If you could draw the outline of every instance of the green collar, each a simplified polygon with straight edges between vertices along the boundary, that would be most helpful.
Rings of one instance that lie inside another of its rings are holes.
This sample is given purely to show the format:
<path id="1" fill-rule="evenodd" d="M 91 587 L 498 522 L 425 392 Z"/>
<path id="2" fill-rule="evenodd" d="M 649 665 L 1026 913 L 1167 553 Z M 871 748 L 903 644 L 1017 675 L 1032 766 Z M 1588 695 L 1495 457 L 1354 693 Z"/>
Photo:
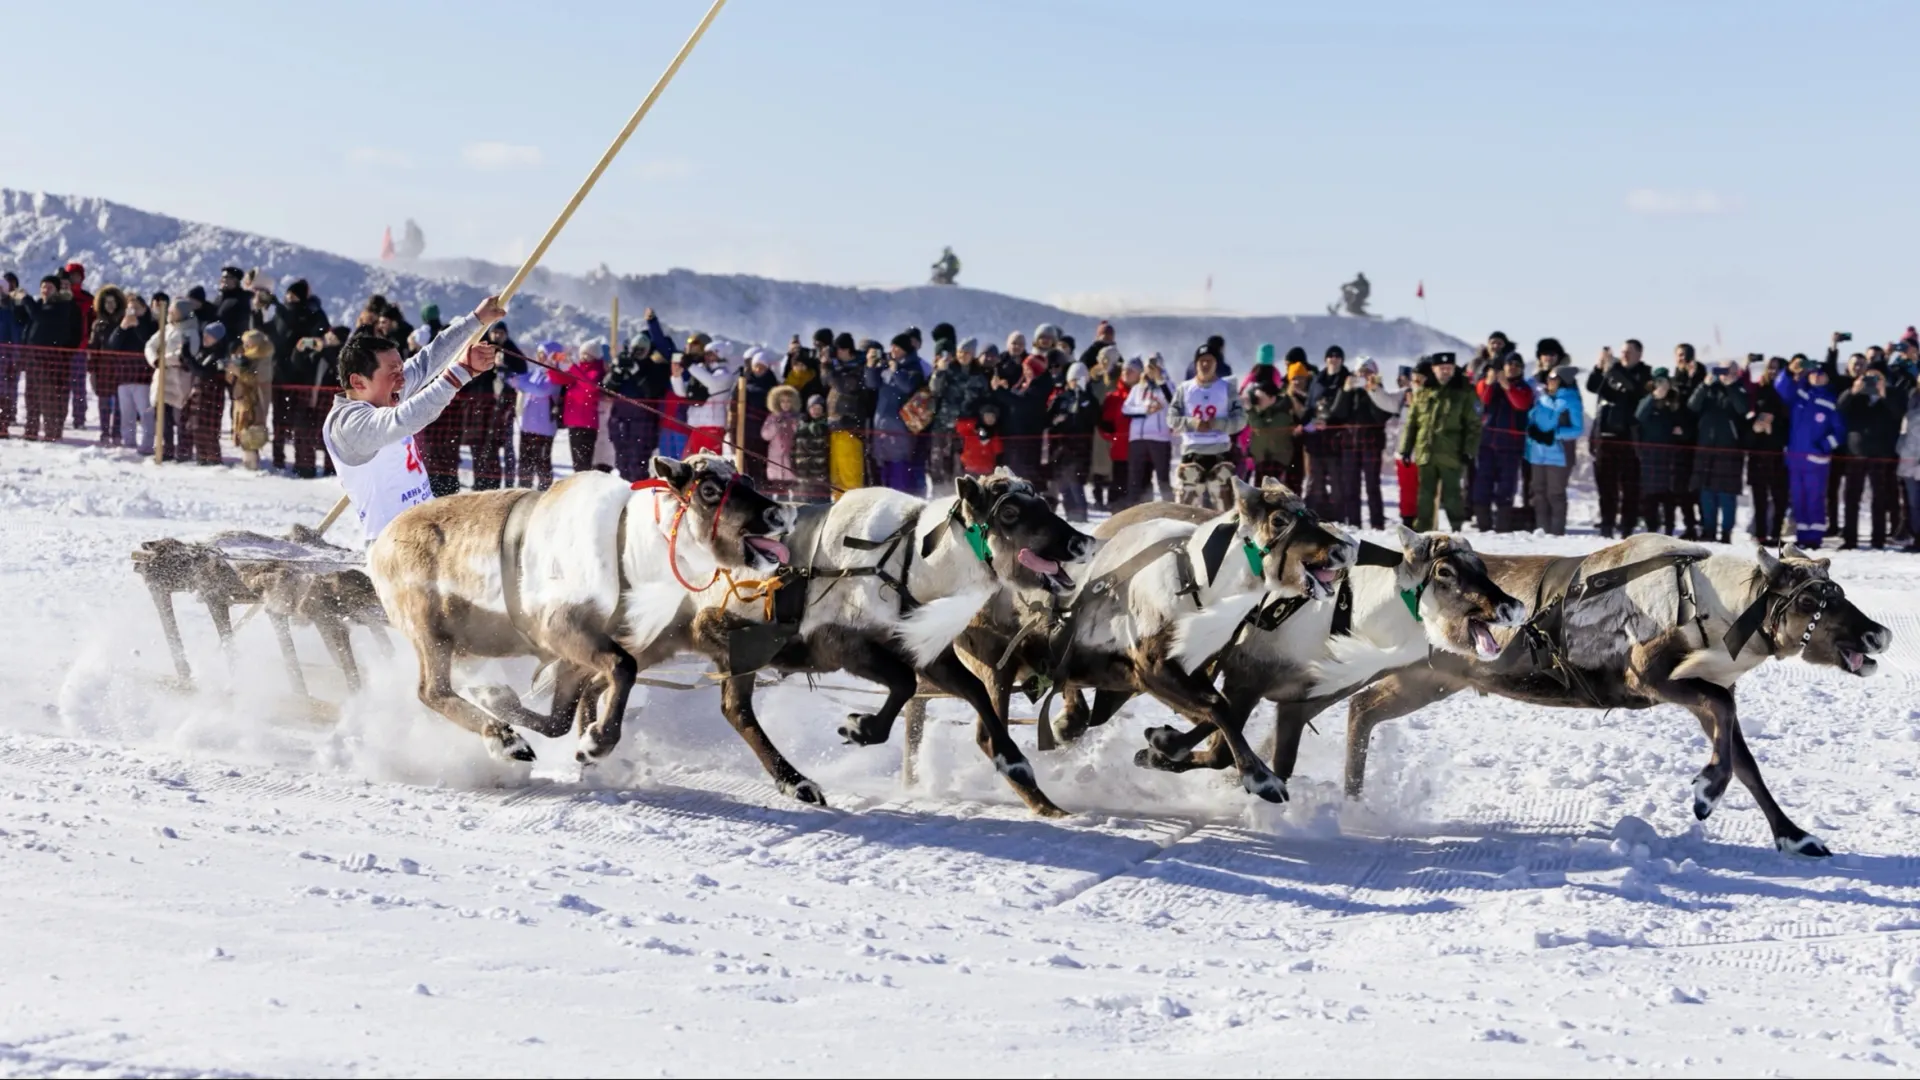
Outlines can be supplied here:
<path id="1" fill-rule="evenodd" d="M 1248 561 L 1249 567 L 1256 581 L 1264 578 L 1263 561 L 1267 550 L 1258 546 L 1251 540 L 1243 540 L 1243 552 Z"/>
<path id="2" fill-rule="evenodd" d="M 986 521 L 967 525 L 961 518 L 961 502 L 957 499 L 950 512 L 949 518 L 952 523 L 958 526 L 973 552 L 982 563 L 991 563 L 991 558 L 986 537 L 990 527 Z"/>
<path id="3" fill-rule="evenodd" d="M 1398 593 L 1408 609 L 1410 614 L 1417 623 L 1425 622 L 1418 609 L 1424 592 L 1425 585 L 1424 580 L 1418 587 L 1411 589 L 1402 589 Z"/>

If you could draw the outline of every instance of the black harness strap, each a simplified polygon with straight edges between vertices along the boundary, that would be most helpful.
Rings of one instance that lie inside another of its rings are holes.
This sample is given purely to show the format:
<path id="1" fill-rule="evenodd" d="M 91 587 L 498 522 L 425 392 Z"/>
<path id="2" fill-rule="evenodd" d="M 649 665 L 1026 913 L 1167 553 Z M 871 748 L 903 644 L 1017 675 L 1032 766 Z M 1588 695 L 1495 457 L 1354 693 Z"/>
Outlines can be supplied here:
<path id="1" fill-rule="evenodd" d="M 1618 589 L 1646 575 L 1668 568 L 1674 569 L 1679 600 L 1677 624 L 1694 623 L 1701 629 L 1704 642 L 1706 615 L 1699 605 L 1692 578 L 1694 564 L 1706 557 L 1700 553 L 1665 553 L 1582 577 L 1586 557 L 1567 557 L 1550 560 L 1542 574 L 1535 598 L 1534 613 L 1490 667 L 1500 674 L 1515 675 L 1544 673 L 1566 688 L 1578 683 L 1581 693 L 1598 707 L 1599 700 L 1568 655 L 1565 634 L 1565 615 L 1572 605 Z"/>
<path id="2" fill-rule="evenodd" d="M 1765 581 L 1761 592 L 1734 622 L 1722 640 L 1731 658 L 1736 658 L 1755 634 L 1759 633 L 1768 644 L 1770 651 L 1777 651 L 1778 645 L 1773 637 L 1788 606 L 1795 602 L 1802 592 L 1818 590 L 1818 606 L 1799 642 L 1801 648 L 1807 645 L 1819 622 L 1832 602 L 1843 594 L 1838 585 L 1827 579 L 1810 578 L 1784 593 L 1779 591 L 1785 571 L 1778 570 Z M 1770 620 L 1775 624 L 1772 632 L 1766 631 L 1766 623 Z"/>
<path id="3" fill-rule="evenodd" d="M 1238 527 L 1236 519 L 1230 518 L 1213 528 L 1202 547 L 1202 558 L 1209 584 L 1216 580 L 1221 566 L 1231 546 Z"/>

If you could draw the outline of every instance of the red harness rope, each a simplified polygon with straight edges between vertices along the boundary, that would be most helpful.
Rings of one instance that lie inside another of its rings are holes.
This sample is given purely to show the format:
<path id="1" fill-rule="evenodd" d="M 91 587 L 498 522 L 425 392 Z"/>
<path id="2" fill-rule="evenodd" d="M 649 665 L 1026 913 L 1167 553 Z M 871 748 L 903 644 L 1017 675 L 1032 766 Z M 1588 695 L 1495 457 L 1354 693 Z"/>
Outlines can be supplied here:
<path id="1" fill-rule="evenodd" d="M 724 577 L 727 582 L 729 599 L 744 602 L 762 599 L 766 608 L 766 618 L 772 619 L 773 594 L 783 585 L 783 580 L 777 577 L 757 580 L 737 581 L 725 567 L 717 567 L 706 586 L 696 586 L 688 581 L 679 568 L 677 554 L 677 540 L 684 517 L 689 507 L 689 501 L 663 479 L 647 479 L 631 483 L 632 490 L 651 490 L 655 493 L 654 508 L 657 526 L 661 523 L 659 497 L 663 491 L 677 502 L 678 506 L 668 531 L 668 556 L 670 569 L 678 583 L 691 594 L 709 590 Z M 733 485 L 730 480 L 716 509 L 710 531 L 710 545 L 717 537 L 717 524 Z"/>

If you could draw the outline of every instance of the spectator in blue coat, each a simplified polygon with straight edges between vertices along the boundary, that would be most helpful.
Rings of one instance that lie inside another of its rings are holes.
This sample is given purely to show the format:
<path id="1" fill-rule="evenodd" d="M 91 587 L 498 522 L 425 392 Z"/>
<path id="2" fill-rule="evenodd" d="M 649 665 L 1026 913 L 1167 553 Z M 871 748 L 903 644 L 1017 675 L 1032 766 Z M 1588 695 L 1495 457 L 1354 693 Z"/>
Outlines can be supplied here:
<path id="1" fill-rule="evenodd" d="M 914 435 L 900 415 L 901 407 L 926 384 L 926 375 L 914 352 L 911 336 L 903 333 L 892 338 L 885 362 L 870 364 L 866 371 L 866 386 L 875 393 L 875 410 L 871 426 L 875 432 L 871 453 L 881 469 L 883 486 L 915 495 L 924 494 L 914 485 L 913 454 Z"/>
<path id="2" fill-rule="evenodd" d="M 1553 535 L 1565 535 L 1567 519 L 1567 488 L 1571 467 L 1569 449 L 1582 432 L 1584 424 L 1583 405 L 1577 381 L 1578 369 L 1564 364 L 1552 369 L 1546 374 L 1527 414 L 1527 438 L 1525 456 L 1531 476 L 1534 504 L 1538 509 L 1534 527 Z"/>
<path id="3" fill-rule="evenodd" d="M 1846 433 L 1835 395 L 1830 391 L 1828 371 L 1822 366 L 1804 365 L 1798 360 L 1776 378 L 1775 388 L 1790 409 L 1786 460 L 1789 479 L 1789 495 L 1799 546 L 1812 550 L 1820 547 L 1827 529 L 1827 497 L 1828 475 L 1834 451 L 1843 447 Z"/>

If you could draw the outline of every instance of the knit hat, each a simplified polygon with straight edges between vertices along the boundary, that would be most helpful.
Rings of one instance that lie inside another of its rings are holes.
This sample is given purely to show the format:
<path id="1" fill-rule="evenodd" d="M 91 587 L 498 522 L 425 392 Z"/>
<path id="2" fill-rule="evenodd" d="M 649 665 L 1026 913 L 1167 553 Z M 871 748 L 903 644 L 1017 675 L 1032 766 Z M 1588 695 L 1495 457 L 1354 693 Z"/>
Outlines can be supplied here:
<path id="1" fill-rule="evenodd" d="M 1202 357 L 1210 357 L 1218 361 L 1219 357 L 1212 347 L 1204 343 L 1196 349 L 1194 356 L 1196 362 Z"/>
<path id="2" fill-rule="evenodd" d="M 439 321 L 440 317 L 440 310 L 437 304 L 429 303 L 421 308 L 420 313 L 421 320 L 426 323 L 431 323 Z"/>
<path id="3" fill-rule="evenodd" d="M 582 345 L 579 350 L 579 359 L 583 361 L 601 359 L 604 353 L 604 347 L 599 341 L 590 341 Z"/>
<path id="4" fill-rule="evenodd" d="M 977 354 L 979 350 L 979 343 L 977 338 L 971 336 L 960 341 L 957 346 L 956 352 Z"/>
<path id="5" fill-rule="evenodd" d="M 1043 338 L 1056 340 L 1064 333 L 1057 325 L 1049 323 L 1041 323 L 1035 330 L 1032 336 L 1032 341 L 1037 342 Z"/>
<path id="6" fill-rule="evenodd" d="M 1066 378 L 1067 384 L 1071 387 L 1083 387 L 1089 384 L 1090 377 L 1087 365 L 1075 360 L 1067 369 Z"/>
<path id="7" fill-rule="evenodd" d="M 218 321 L 210 322 L 202 328 L 204 336 L 216 343 L 223 341 L 226 336 L 226 327 Z"/>
<path id="8" fill-rule="evenodd" d="M 1287 377 L 1289 381 L 1304 377 L 1311 377 L 1313 371 L 1302 361 L 1295 360 L 1289 364 L 1287 370 Z"/>
<path id="9" fill-rule="evenodd" d="M 77 285 L 85 276 L 85 269 L 83 265 L 77 262 L 69 262 L 64 269 L 71 278 L 75 279 L 74 283 Z"/>
<path id="10" fill-rule="evenodd" d="M 852 351 L 855 347 L 855 341 L 852 335 L 848 332 L 843 331 L 833 338 L 833 347 L 837 350 L 845 350 Z"/>
<path id="11" fill-rule="evenodd" d="M 220 270 L 220 275 L 223 279 L 230 276 L 237 279 L 244 277 L 244 272 L 239 268 L 235 266 L 225 266 Z"/>
<path id="12" fill-rule="evenodd" d="M 1368 356 L 1363 356 L 1359 358 L 1357 369 L 1360 374 L 1378 374 L 1378 366 L 1372 358 Z"/>
<path id="13" fill-rule="evenodd" d="M 549 340 L 540 344 L 537 351 L 544 356 L 551 356 L 560 354 L 565 351 L 561 343 L 557 341 Z"/>
<path id="14" fill-rule="evenodd" d="M 829 328 L 823 327 L 816 330 L 812 336 L 812 340 L 816 347 L 831 347 L 834 340 L 834 332 Z"/>
<path id="15" fill-rule="evenodd" d="M 1328 346 L 1324 354 L 1324 358 L 1330 359 L 1336 357 L 1345 360 L 1345 354 L 1343 348 L 1336 344 Z"/>
<path id="16" fill-rule="evenodd" d="M 170 313 L 182 321 L 193 316 L 194 306 L 185 298 L 171 301 Z"/>
<path id="17" fill-rule="evenodd" d="M 195 285 L 188 290 L 186 295 L 188 299 L 200 302 L 206 301 L 206 293 L 204 287 Z"/>
<path id="18" fill-rule="evenodd" d="M 1096 356 L 1097 363 L 1103 367 L 1109 366 L 1120 359 L 1121 355 L 1116 346 L 1108 345 L 1101 347 Z"/>
<path id="19" fill-rule="evenodd" d="M 1553 377 L 1559 380 L 1563 386 L 1575 386 L 1580 371 L 1575 365 L 1564 364 L 1555 367 L 1552 371 Z"/>
<path id="20" fill-rule="evenodd" d="M 1306 352 L 1303 347 L 1297 345 L 1290 348 L 1285 355 L 1285 363 L 1289 368 L 1296 363 L 1306 365 L 1308 358 Z"/>
<path id="21" fill-rule="evenodd" d="M 1263 343 L 1258 347 L 1255 366 L 1272 366 L 1275 361 L 1276 348 L 1272 343 Z"/>
<path id="22" fill-rule="evenodd" d="M 1670 381 L 1670 374 L 1668 369 L 1664 367 L 1659 367 L 1654 369 L 1651 376 L 1654 381 Z"/>
<path id="23" fill-rule="evenodd" d="M 909 333 L 903 332 L 894 336 L 890 342 L 891 346 L 898 348 L 904 352 L 911 353 L 914 349 L 913 337 Z"/>
<path id="24" fill-rule="evenodd" d="M 1128 359 L 1125 363 L 1125 369 L 1137 373 L 1144 372 L 1145 364 L 1142 358 L 1138 357 Z"/>

